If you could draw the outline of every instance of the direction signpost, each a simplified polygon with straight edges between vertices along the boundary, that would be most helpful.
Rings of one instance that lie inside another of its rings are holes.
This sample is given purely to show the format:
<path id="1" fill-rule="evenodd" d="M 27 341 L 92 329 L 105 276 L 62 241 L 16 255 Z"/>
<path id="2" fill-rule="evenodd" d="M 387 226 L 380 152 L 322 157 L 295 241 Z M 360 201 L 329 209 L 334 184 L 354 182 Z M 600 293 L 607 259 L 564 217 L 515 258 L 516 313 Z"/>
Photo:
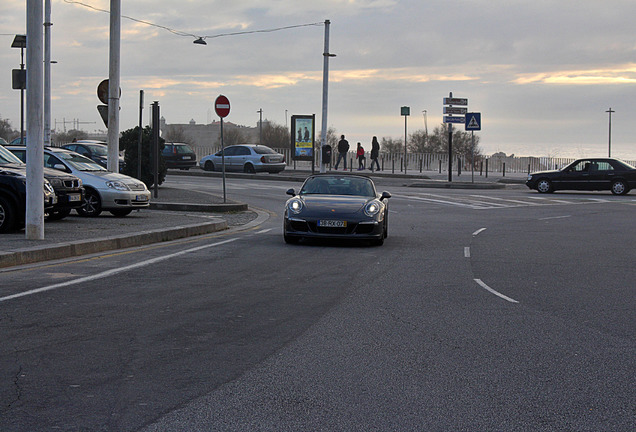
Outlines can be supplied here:
<path id="1" fill-rule="evenodd" d="M 225 166 L 224 151 L 223 128 L 223 118 L 229 115 L 230 111 L 230 103 L 228 98 L 223 95 L 219 95 L 216 99 L 214 104 L 216 113 L 220 118 L 220 134 L 222 150 L 222 170 L 223 192 L 223 202 L 226 203 L 226 187 Z"/>
<path id="2" fill-rule="evenodd" d="M 449 124 L 448 128 L 449 132 L 448 155 L 449 155 L 448 168 L 448 181 L 452 183 L 452 139 L 453 123 L 461 124 L 465 123 L 465 119 L 464 115 L 467 111 L 467 108 L 460 107 L 456 107 L 456 105 L 463 106 L 468 106 L 468 98 L 454 98 L 451 91 L 448 98 L 443 98 L 443 104 L 449 106 L 445 106 L 443 112 L 445 114 L 455 114 L 453 115 L 447 115 L 443 117 L 443 122 Z"/>

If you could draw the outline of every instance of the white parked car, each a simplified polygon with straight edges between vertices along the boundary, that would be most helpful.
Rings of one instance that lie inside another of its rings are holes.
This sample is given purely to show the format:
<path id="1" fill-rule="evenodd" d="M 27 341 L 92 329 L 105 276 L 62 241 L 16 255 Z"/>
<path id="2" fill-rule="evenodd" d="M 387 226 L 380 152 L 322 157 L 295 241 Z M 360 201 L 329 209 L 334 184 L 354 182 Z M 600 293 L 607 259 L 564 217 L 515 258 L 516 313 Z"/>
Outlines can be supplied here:
<path id="1" fill-rule="evenodd" d="M 75 152 L 59 148 L 44 148 L 44 166 L 60 170 L 74 175 L 81 179 L 85 189 L 84 200 L 85 205 L 77 210 L 78 214 L 85 216 L 98 216 L 103 210 L 107 210 L 115 216 L 120 217 L 126 216 L 135 209 L 149 207 L 151 193 L 142 181 L 126 175 L 111 172 L 95 162 Z M 26 162 L 26 147 L 20 146 L 8 146 L 7 148 L 22 160 Z"/>
<path id="2" fill-rule="evenodd" d="M 254 144 L 242 144 L 229 146 L 224 149 L 225 171 L 235 171 L 249 173 L 263 172 L 278 173 L 284 170 L 286 166 L 284 155 L 277 152 L 267 146 Z M 201 158 L 199 164 L 202 169 L 208 171 L 222 171 L 223 151 L 218 151 L 217 153 Z"/>

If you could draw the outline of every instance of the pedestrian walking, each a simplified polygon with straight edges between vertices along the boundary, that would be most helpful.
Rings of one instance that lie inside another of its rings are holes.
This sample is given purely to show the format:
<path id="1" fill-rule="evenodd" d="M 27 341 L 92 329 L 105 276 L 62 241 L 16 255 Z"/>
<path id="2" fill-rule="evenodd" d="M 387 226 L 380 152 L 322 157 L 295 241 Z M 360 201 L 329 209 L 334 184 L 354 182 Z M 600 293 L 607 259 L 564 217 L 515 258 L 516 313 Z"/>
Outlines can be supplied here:
<path id="1" fill-rule="evenodd" d="M 365 154 L 364 149 L 361 144 L 360 142 L 357 143 L 356 158 L 357 156 L 359 167 L 358 165 L 358 170 L 364 170 Z"/>
<path id="2" fill-rule="evenodd" d="M 338 143 L 338 156 L 337 161 L 334 167 L 336 171 L 342 158 L 344 161 L 344 169 L 346 172 L 347 166 L 347 158 L 348 152 L 350 147 L 348 142 L 345 138 L 345 135 L 341 135 L 341 139 Z"/>
<path id="3" fill-rule="evenodd" d="M 380 166 L 378 161 L 379 155 L 380 146 L 376 136 L 374 136 L 372 140 L 370 156 L 371 162 L 369 170 L 370 169 L 373 173 L 374 169 L 374 162 L 377 167 L 378 172 L 380 170 Z"/>

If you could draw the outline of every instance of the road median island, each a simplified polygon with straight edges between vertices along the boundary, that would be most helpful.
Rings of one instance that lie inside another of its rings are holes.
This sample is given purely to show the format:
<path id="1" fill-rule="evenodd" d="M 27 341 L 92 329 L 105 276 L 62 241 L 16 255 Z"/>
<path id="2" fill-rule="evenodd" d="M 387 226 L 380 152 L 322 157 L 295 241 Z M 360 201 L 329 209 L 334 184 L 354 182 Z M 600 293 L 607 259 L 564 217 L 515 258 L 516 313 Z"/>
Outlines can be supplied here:
<path id="1" fill-rule="evenodd" d="M 0 268 L 17 266 L 52 260 L 68 258 L 114 250 L 142 246 L 150 244 L 170 241 L 188 237 L 212 233 L 224 230 L 228 228 L 227 220 L 220 219 L 212 221 L 160 229 L 118 235 L 105 238 L 78 240 L 74 242 L 65 242 L 33 247 L 26 249 L 4 252 L 0 252 Z"/>

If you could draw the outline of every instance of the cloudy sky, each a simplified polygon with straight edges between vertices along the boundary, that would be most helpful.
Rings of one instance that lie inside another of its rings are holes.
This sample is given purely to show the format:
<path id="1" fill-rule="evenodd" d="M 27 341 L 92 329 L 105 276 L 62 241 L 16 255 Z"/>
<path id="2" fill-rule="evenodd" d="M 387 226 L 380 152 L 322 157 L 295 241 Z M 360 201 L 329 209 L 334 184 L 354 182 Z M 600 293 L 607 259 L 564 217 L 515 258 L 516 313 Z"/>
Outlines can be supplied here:
<path id="1" fill-rule="evenodd" d="M 533 0 L 180 0 L 121 0 L 122 15 L 158 25 L 154 26 L 122 17 L 121 48 L 121 131 L 137 125 L 139 89 L 145 90 L 144 124 L 148 124 L 150 102 L 158 100 L 167 123 L 207 123 L 216 118 L 212 104 L 219 93 L 227 96 L 233 105 L 227 121 L 255 127 L 261 108 L 265 118 L 283 125 L 292 114 L 316 114 L 319 130 L 321 118 L 324 21 L 330 19 L 330 51 L 338 56 L 330 60 L 328 124 L 355 142 L 370 143 L 372 136 L 403 138 L 405 118 L 400 116 L 400 106 L 410 106 L 409 132 L 424 128 L 425 114 L 429 131 L 442 123 L 443 98 L 450 94 L 469 99 L 469 111 L 482 112 L 481 148 L 487 155 L 501 150 L 507 154 L 568 157 L 608 155 L 608 109 L 612 107 L 612 156 L 636 160 L 636 25 L 636 3 L 632 0 Z M 96 86 L 108 76 L 109 16 L 109 0 L 52 0 L 52 59 L 59 63 L 52 65 L 52 120 L 61 130 L 63 121 L 79 121 L 86 132 L 104 128 L 96 109 Z M 0 69 L 5 70 L 0 93 L 0 115 L 19 129 L 19 91 L 11 89 L 10 69 L 19 68 L 19 50 L 10 48 L 14 34 L 26 32 L 26 0 L 1 0 L 0 9 Z M 320 24 L 266 33 L 213 37 L 224 34 L 314 23 Z M 206 37 L 207 46 L 192 44 L 195 38 L 181 33 Z M 158 26 L 176 30 L 178 35 Z"/>

